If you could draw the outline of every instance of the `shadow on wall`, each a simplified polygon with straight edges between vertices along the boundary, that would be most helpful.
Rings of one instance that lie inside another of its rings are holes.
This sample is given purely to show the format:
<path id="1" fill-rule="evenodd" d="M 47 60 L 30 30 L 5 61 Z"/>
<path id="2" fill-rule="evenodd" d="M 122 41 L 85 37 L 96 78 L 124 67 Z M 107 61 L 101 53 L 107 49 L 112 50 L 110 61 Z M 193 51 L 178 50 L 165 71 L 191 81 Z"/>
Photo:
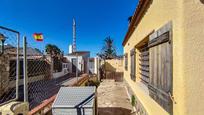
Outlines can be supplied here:
<path id="1" fill-rule="evenodd" d="M 82 73 L 86 73 L 82 70 L 82 72 L 79 68 L 75 67 L 77 66 L 72 63 L 72 69 L 71 73 L 76 74 L 76 69 L 78 73 L 78 76 L 84 74 Z"/>
<path id="2" fill-rule="evenodd" d="M 118 71 L 118 69 L 114 67 L 111 63 L 107 62 L 104 62 L 106 63 L 101 66 L 104 68 L 105 68 L 104 71 L 104 75 L 103 79 L 114 79 L 116 81 L 123 81 L 123 72 L 122 71 Z"/>
<path id="3" fill-rule="evenodd" d="M 106 62 L 105 63 L 105 67 L 106 71 L 115 72 L 116 72 L 116 68 L 111 65 L 110 63 Z"/>

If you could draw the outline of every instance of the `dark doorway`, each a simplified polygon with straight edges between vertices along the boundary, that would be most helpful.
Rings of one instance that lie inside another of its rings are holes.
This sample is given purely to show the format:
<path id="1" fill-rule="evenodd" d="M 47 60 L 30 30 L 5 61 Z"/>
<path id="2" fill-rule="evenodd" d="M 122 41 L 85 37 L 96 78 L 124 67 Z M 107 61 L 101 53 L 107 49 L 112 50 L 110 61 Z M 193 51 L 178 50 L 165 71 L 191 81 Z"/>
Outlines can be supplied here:
<path id="1" fill-rule="evenodd" d="M 76 58 L 73 58 L 72 61 L 72 73 L 76 73 L 76 66 L 77 62 L 76 64 Z"/>

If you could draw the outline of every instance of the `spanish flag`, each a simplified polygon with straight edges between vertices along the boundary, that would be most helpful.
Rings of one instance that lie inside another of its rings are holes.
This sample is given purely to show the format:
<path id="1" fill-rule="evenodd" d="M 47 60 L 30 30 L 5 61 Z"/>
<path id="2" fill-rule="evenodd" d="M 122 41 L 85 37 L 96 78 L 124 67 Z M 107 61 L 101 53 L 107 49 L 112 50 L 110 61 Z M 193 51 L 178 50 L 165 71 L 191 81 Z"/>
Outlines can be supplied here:
<path id="1" fill-rule="evenodd" d="M 33 36 L 36 41 L 43 41 L 43 37 L 42 33 L 34 33 Z"/>

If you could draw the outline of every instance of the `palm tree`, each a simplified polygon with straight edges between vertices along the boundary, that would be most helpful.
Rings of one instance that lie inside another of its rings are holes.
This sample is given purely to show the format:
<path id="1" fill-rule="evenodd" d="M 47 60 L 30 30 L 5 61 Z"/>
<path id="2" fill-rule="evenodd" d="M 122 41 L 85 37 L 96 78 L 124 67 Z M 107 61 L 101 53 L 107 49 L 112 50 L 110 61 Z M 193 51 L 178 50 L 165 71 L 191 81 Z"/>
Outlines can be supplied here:
<path id="1" fill-rule="evenodd" d="M 56 45 L 48 44 L 45 46 L 45 49 L 48 55 L 49 54 L 51 58 L 51 77 L 52 75 L 52 74 L 55 68 L 54 69 L 54 64 L 56 68 L 56 66 L 57 65 L 61 65 L 59 64 L 54 63 L 56 62 L 59 62 L 60 58 L 61 60 L 61 51 Z M 56 60 L 59 60 L 54 62 L 54 60 L 58 59 Z M 57 67 L 58 68 L 60 66 Z"/>
<path id="2" fill-rule="evenodd" d="M 106 63 L 106 59 L 112 59 L 117 57 L 116 52 L 116 50 L 114 46 L 114 40 L 109 36 L 105 38 L 104 41 L 104 46 L 102 48 L 101 53 L 96 54 L 102 59 L 103 59 L 104 63 L 103 67 L 102 65 L 101 67 L 101 71 L 104 71 L 101 73 L 105 72 L 105 76 L 101 75 L 103 76 L 99 76 L 102 77 L 106 77 L 106 65 L 105 67 Z"/>
<path id="3" fill-rule="evenodd" d="M 53 57 L 58 56 L 61 52 L 61 51 L 56 45 L 48 44 L 47 44 L 45 48 L 45 49 L 47 53 L 48 54 L 52 56 L 50 57 Z"/>
<path id="4" fill-rule="evenodd" d="M 102 53 L 96 54 L 103 59 L 112 59 L 116 57 L 116 51 L 114 45 L 114 40 L 109 36 L 110 37 L 106 37 L 104 40 L 104 45 L 101 52 Z"/>

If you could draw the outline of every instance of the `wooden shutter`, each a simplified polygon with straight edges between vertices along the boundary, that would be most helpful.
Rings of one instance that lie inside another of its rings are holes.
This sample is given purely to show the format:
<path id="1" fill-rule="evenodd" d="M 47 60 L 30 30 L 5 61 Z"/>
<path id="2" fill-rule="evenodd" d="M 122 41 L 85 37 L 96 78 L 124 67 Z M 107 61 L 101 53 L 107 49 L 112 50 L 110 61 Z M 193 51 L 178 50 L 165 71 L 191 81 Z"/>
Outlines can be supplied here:
<path id="1" fill-rule="evenodd" d="M 136 48 L 132 49 L 130 53 L 131 57 L 131 65 L 130 63 L 131 67 L 131 75 L 130 73 L 131 79 L 135 81 L 136 80 L 135 71 L 136 67 L 135 69 L 135 49 Z"/>
<path id="2" fill-rule="evenodd" d="M 128 54 L 126 52 L 125 57 L 125 69 L 127 72 L 128 68 Z"/>
<path id="3" fill-rule="evenodd" d="M 140 59 L 140 70 L 141 80 L 146 84 L 148 84 L 149 80 L 149 51 L 148 44 L 145 45 L 141 47 L 143 48 L 140 48 L 140 56 L 139 54 L 140 58 L 139 61 Z"/>
<path id="4" fill-rule="evenodd" d="M 171 36 L 171 26 L 169 23 L 162 28 L 150 36 L 149 46 L 150 60 L 150 81 L 148 87 L 150 96 L 167 111 L 170 113 L 172 113 L 172 102 L 170 97 L 169 94 L 170 92 L 172 95 L 172 54 Z"/>

